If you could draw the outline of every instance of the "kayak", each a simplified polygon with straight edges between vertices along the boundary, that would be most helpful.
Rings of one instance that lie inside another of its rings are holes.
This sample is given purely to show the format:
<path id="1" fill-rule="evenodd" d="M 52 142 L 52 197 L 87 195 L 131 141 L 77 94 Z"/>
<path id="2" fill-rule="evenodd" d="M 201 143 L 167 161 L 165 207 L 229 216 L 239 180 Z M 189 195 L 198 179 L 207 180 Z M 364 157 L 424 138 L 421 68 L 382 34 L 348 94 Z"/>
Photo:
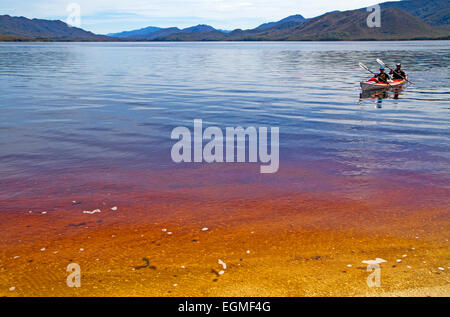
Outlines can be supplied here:
<path id="1" fill-rule="evenodd" d="M 363 91 L 376 90 L 392 88 L 400 87 L 407 81 L 405 80 L 394 80 L 388 84 L 376 82 L 377 81 L 365 81 L 360 83 Z"/>

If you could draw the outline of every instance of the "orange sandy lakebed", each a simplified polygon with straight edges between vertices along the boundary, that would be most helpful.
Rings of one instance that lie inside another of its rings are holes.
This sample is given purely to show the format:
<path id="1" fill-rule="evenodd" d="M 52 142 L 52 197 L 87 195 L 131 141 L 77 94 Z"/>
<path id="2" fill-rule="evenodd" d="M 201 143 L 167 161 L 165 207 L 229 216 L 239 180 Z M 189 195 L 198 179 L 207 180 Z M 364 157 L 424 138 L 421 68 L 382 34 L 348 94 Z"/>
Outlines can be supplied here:
<path id="1" fill-rule="evenodd" d="M 4 180 L 1 185 L 17 195 L 2 196 L 0 219 L 0 296 L 314 296 L 449 295 L 450 219 L 447 180 L 435 180 L 427 182 L 423 175 L 405 174 L 397 177 L 341 176 L 285 163 L 276 176 L 259 175 L 257 166 L 237 165 L 220 165 L 147 172 L 136 170 L 113 169 L 40 176 L 29 180 Z M 382 258 L 380 287 L 369 288 L 366 281 L 370 273 L 362 261 Z M 67 267 L 70 263 L 78 263 L 81 269 L 81 287 L 67 287 Z"/>

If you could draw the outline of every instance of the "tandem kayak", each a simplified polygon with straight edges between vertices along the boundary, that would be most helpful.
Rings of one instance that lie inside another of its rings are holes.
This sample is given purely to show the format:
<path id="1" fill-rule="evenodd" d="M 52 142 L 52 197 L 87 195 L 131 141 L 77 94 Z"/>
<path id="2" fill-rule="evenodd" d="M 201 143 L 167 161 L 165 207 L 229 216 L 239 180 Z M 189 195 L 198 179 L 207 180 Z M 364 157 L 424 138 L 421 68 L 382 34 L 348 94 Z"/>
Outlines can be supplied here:
<path id="1" fill-rule="evenodd" d="M 400 87 L 407 81 L 405 80 L 394 80 L 388 84 L 376 82 L 377 81 L 365 81 L 360 83 L 363 91 L 376 90 L 392 88 Z"/>

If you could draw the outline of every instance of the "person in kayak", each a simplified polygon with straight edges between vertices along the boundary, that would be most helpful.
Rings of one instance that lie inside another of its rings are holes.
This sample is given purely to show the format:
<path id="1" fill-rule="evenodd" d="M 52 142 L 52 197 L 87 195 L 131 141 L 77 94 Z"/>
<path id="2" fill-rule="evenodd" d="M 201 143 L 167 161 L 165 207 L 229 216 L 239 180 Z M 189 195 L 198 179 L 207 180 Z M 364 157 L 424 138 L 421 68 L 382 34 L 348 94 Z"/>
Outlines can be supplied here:
<path id="1" fill-rule="evenodd" d="M 385 74 L 385 68 L 386 67 L 382 66 L 380 68 L 380 73 L 375 75 L 375 77 L 378 81 L 378 82 L 382 83 L 386 83 L 387 84 L 391 78 L 390 77 L 386 72 Z"/>
<path id="2" fill-rule="evenodd" d="M 401 68 L 401 64 L 399 63 L 396 64 L 396 69 L 390 71 L 390 75 L 392 75 L 392 79 L 395 80 L 402 80 L 407 78 L 406 75 L 406 74 Z"/>

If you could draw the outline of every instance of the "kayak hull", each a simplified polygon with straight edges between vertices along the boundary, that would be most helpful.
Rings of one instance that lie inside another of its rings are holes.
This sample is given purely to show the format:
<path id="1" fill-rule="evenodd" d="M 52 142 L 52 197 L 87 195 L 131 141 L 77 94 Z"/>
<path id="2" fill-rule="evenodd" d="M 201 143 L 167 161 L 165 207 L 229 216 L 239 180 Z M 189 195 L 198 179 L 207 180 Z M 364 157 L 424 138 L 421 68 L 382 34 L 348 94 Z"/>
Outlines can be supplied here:
<path id="1" fill-rule="evenodd" d="M 377 90 L 393 88 L 397 88 L 402 86 L 406 81 L 407 80 L 396 80 L 387 84 L 370 81 L 365 81 L 360 83 L 361 87 L 363 91 Z"/>

